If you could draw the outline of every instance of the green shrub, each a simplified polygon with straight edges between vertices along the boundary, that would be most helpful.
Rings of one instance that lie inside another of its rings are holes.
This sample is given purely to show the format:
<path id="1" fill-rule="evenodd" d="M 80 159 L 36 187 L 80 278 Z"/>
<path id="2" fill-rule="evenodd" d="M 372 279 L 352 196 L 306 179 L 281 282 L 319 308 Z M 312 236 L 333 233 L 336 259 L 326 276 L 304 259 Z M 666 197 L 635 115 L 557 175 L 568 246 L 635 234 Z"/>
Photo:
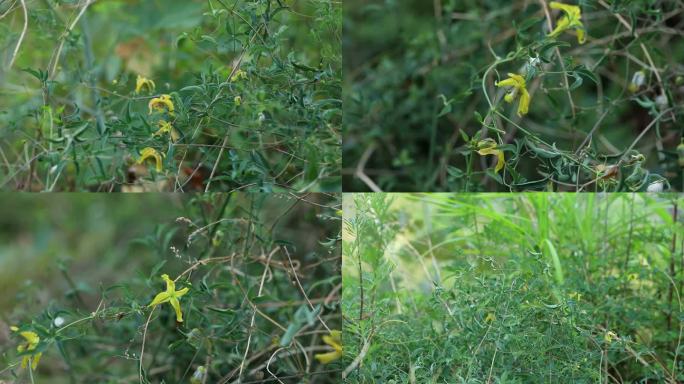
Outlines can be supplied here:
<path id="1" fill-rule="evenodd" d="M 60 383 L 75 382 L 119 383 L 262 383 L 269 382 L 300 383 L 334 383 L 339 375 L 336 361 L 320 363 L 326 353 L 334 353 L 328 334 L 340 332 L 340 223 L 338 198 L 325 195 L 242 194 L 168 195 L 129 196 L 93 204 L 89 196 L 61 196 L 55 204 L 50 204 L 47 195 L 18 202 L 28 217 L 55 220 L 65 208 L 85 207 L 84 220 L 68 219 L 63 228 L 34 221 L 13 230 L 15 238 L 3 240 L 2 280 L 15 282 L 5 287 L 0 318 L 0 381 Z M 137 216 L 136 228 L 144 231 L 128 230 L 126 220 L 147 209 L 148 216 Z M 75 235 L 79 243 L 90 245 L 81 249 L 70 244 Z M 33 269 L 14 268 L 29 259 Z M 91 242 L 103 231 L 105 242 Z M 112 220 L 109 224 L 93 229 L 101 220 Z M 104 248 L 98 255 L 88 251 Z M 26 259 L 15 257 L 22 251 Z"/>
<path id="2" fill-rule="evenodd" d="M 343 253 L 345 375 L 348 383 L 623 383 L 650 382 L 677 383 L 684 380 L 683 344 L 684 318 L 681 296 L 684 275 L 682 243 L 681 197 L 615 194 L 598 196 L 549 194 L 411 195 L 358 194 L 345 198 L 345 227 Z"/>
<path id="3" fill-rule="evenodd" d="M 341 102 L 341 5 L 335 1 L 319 0 L 293 3 L 277 0 L 240 1 L 211 0 L 123 1 L 50 1 L 40 2 L 5 2 L 1 5 L 0 45 L 15 62 L 0 74 L 0 146 L 3 162 L 0 185 L 5 189 L 68 191 L 173 191 L 249 189 L 263 191 L 339 191 Z M 24 8 L 28 16 L 28 28 L 22 37 Z"/>
<path id="4" fill-rule="evenodd" d="M 432 1 L 353 0 L 345 2 L 344 69 L 345 138 L 343 147 L 345 191 L 513 191 L 546 190 L 614 191 L 683 190 L 684 146 L 682 142 L 682 107 L 684 78 L 680 64 L 683 50 L 679 17 L 682 11 L 681 2 L 596 0 L 566 1 L 567 5 L 577 6 L 582 18 L 566 30 L 550 33 L 569 20 L 553 1 L 452 0 Z M 526 86 L 515 89 L 505 82 L 509 73 L 520 75 Z M 505 160 L 497 165 L 497 157 L 480 150 L 489 148 L 500 151 Z M 527 114 L 519 106 L 525 92 L 530 98 Z M 581 31 L 585 43 L 577 42 Z"/>

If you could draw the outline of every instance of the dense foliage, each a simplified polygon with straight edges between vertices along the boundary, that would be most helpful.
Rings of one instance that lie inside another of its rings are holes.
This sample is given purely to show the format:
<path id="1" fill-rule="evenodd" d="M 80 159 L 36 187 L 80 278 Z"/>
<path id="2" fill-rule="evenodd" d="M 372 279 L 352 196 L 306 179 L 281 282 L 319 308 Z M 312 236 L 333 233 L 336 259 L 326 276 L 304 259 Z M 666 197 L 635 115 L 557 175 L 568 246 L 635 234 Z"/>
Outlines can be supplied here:
<path id="1" fill-rule="evenodd" d="M 7 210 L 23 210 L 25 219 L 10 227 L 5 215 L 0 222 L 3 228 L 0 252 L 0 281 L 5 282 L 0 310 L 0 381 L 43 383 L 266 383 L 336 383 L 339 376 L 335 361 L 320 357 L 335 352 L 329 338 L 341 328 L 339 296 L 341 288 L 340 263 L 340 203 L 337 197 L 324 195 L 258 194 L 231 194 L 126 196 L 95 201 L 92 196 L 76 195 L 71 196 L 19 198 Z M 64 209 L 82 209 L 83 217 L 65 216 Z"/>
<path id="2" fill-rule="evenodd" d="M 347 383 L 681 383 L 684 379 L 684 310 L 681 296 L 684 279 L 684 224 L 681 197 L 631 194 L 594 195 L 571 194 L 473 195 L 408 195 L 361 194 L 345 197 L 345 229 L 343 235 L 343 297 L 344 337 Z"/>
<path id="3" fill-rule="evenodd" d="M 4 0 L 0 2 L 0 48 L 2 63 L 0 74 L 0 187 L 10 190 L 53 191 L 67 190 L 126 191 L 256 190 L 269 191 L 336 191 L 340 189 L 341 59 L 341 4 L 330 0 L 268 0 L 246 1 L 224 0 L 48 0 L 44 1 Z"/>
<path id="4" fill-rule="evenodd" d="M 660 0 L 587 0 L 559 2 L 543 0 L 438 0 L 434 1 L 352 0 L 345 2 L 344 39 L 344 188 L 350 191 L 497 191 L 562 190 L 603 191 L 683 190 L 684 148 L 682 144 L 684 87 L 683 2 Z M 515 84 L 509 80 L 509 73 L 519 76 Z"/>

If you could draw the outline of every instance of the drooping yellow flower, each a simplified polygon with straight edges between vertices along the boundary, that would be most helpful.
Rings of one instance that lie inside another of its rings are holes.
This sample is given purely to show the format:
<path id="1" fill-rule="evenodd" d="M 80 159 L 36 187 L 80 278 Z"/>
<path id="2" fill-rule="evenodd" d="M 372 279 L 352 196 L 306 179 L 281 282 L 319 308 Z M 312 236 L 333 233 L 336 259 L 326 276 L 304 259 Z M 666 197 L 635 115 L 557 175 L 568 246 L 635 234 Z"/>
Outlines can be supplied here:
<path id="1" fill-rule="evenodd" d="M 496 318 L 495 314 L 489 312 L 485 319 L 485 323 L 495 322 Z"/>
<path id="2" fill-rule="evenodd" d="M 241 79 L 246 79 L 247 77 L 247 73 L 240 69 L 238 69 L 233 75 L 230 79 L 231 82 L 235 82 Z"/>
<path id="3" fill-rule="evenodd" d="M 153 148 L 147 147 L 141 150 L 139 159 L 137 161 L 138 164 L 142 164 L 149 158 L 154 158 L 157 172 L 161 172 L 162 168 L 162 155 Z"/>
<path id="4" fill-rule="evenodd" d="M 160 120 L 158 123 L 159 127 L 158 131 L 157 131 L 152 135 L 155 136 L 161 136 L 166 133 L 170 134 L 172 142 L 174 142 L 174 143 L 179 139 L 180 135 L 172 125 L 171 123 L 164 120 Z"/>
<path id="5" fill-rule="evenodd" d="M 528 113 L 530 101 L 530 96 L 526 88 L 526 82 L 523 76 L 512 73 L 508 73 L 508 78 L 495 84 L 498 87 L 512 87 L 512 89 L 506 94 L 504 98 L 507 103 L 512 103 L 519 94 L 520 96 L 520 100 L 517 111 L 518 117 Z"/>
<path id="6" fill-rule="evenodd" d="M 234 103 L 236 106 L 240 106 L 242 102 L 242 100 L 241 95 L 240 97 L 239 95 L 234 97 Z"/>
<path id="7" fill-rule="evenodd" d="M 158 97 L 151 99 L 149 103 L 149 113 L 152 114 L 154 110 L 163 112 L 165 109 L 168 110 L 169 114 L 172 115 L 174 114 L 174 106 L 170 95 L 166 94 L 163 94 Z"/>
<path id="8" fill-rule="evenodd" d="M 135 93 L 137 94 L 141 92 L 143 88 L 147 88 L 148 92 L 153 92 L 155 88 L 155 82 L 142 76 L 138 75 L 136 80 L 136 84 Z"/>
<path id="9" fill-rule="evenodd" d="M 612 332 L 613 331 L 609 331 L 605 333 L 604 337 L 604 341 L 608 343 L 610 343 L 615 339 L 619 339 L 616 333 Z"/>
<path id="10" fill-rule="evenodd" d="M 149 305 L 151 307 L 164 303 L 168 302 L 173 308 L 175 310 L 177 322 L 181 323 L 183 321 L 179 298 L 186 294 L 189 290 L 187 287 L 180 290 L 175 290 L 175 282 L 169 278 L 168 274 L 164 274 L 160 277 L 166 282 L 166 291 L 157 294 L 153 300 Z"/>
<path id="11" fill-rule="evenodd" d="M 505 166 L 505 160 L 504 153 L 501 149 L 496 149 L 497 143 L 492 139 L 486 139 L 479 142 L 477 146 L 479 148 L 476 152 L 480 155 L 496 155 L 498 158 L 497 163 L 495 167 L 495 173 L 497 173 Z"/>
<path id="12" fill-rule="evenodd" d="M 328 345 L 333 348 L 333 351 L 325 353 L 319 354 L 315 354 L 314 357 L 322 364 L 327 364 L 332 362 L 341 358 L 343 354 L 343 350 L 341 340 L 341 331 L 337 330 L 332 330 L 329 335 L 322 336 L 323 341 Z"/>
<path id="13" fill-rule="evenodd" d="M 34 332 L 30 331 L 23 331 L 18 333 L 25 339 L 25 343 L 23 343 L 17 346 L 17 351 L 21 353 L 35 350 L 40 341 L 40 337 Z M 37 353 L 24 355 L 22 359 L 21 368 L 26 368 L 29 362 L 31 362 L 31 369 L 35 370 L 39 362 L 42 355 L 42 351 Z M 13 331 L 17 332 L 19 329 L 13 326 L 14 327 L 9 328 Z"/>
<path id="14" fill-rule="evenodd" d="M 552 1 L 550 4 L 550 8 L 560 10 L 564 12 L 564 14 L 558 21 L 554 30 L 547 35 L 550 37 L 556 37 L 568 29 L 575 29 L 577 32 L 577 38 L 579 43 L 582 44 L 585 42 L 585 31 L 584 26 L 581 21 L 581 10 L 579 6 L 570 5 Z"/>

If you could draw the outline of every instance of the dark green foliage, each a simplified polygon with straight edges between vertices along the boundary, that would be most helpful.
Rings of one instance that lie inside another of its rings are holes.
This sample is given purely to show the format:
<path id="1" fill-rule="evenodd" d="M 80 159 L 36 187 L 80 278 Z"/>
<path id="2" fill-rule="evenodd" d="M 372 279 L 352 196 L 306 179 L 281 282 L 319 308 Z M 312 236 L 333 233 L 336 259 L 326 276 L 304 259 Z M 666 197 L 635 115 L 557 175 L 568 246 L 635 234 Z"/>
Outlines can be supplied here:
<path id="1" fill-rule="evenodd" d="M 586 44 L 578 44 L 575 31 L 567 31 L 555 38 L 548 37 L 549 22 L 556 26 L 562 13 L 550 8 L 548 21 L 542 5 L 550 1 L 447 1 L 362 1 L 345 1 L 344 40 L 344 190 L 365 192 L 376 187 L 385 191 L 524 191 L 528 190 L 641 191 L 656 183 L 664 189 L 683 190 L 684 146 L 677 152 L 682 136 L 682 109 L 684 74 L 679 64 L 682 60 L 682 3 L 669 1 L 564 1 L 568 4 L 580 5 L 587 34 Z M 521 118 L 516 114 L 518 98 L 511 105 L 503 101 L 505 90 L 494 86 L 511 72 L 524 75 L 531 98 L 529 113 Z M 496 174 L 494 157 L 476 153 L 478 141 L 492 137 L 505 153 L 506 167 Z M 628 89 L 636 71 L 644 70 L 645 82 L 632 93 Z M 627 29 L 636 29 L 638 37 Z"/>

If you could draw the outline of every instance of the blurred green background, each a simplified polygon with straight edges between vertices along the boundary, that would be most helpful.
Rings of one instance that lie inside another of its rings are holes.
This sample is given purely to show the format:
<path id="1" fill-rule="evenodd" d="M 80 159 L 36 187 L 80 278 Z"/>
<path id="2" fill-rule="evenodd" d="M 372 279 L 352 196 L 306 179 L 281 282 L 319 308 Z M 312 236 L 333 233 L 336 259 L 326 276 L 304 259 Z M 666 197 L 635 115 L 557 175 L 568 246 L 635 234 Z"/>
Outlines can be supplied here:
<path id="1" fill-rule="evenodd" d="M 169 194 L 116 195 L 105 198 L 96 194 L 65 194 L 43 195 L 13 194 L 3 193 L 0 199 L 0 209 L 4 213 L 0 219 L 0 291 L 5 292 L 0 298 L 0 313 L 9 314 L 17 307 L 37 307 L 61 296 L 72 289 L 59 268 L 60 264 L 78 275 L 79 283 L 90 292 L 96 292 L 101 284 L 106 286 L 155 263 L 158 256 L 155 249 L 136 244 L 133 240 L 143 238 L 154 231 L 157 226 L 171 224 L 183 210 L 183 202 L 187 197 Z"/>

